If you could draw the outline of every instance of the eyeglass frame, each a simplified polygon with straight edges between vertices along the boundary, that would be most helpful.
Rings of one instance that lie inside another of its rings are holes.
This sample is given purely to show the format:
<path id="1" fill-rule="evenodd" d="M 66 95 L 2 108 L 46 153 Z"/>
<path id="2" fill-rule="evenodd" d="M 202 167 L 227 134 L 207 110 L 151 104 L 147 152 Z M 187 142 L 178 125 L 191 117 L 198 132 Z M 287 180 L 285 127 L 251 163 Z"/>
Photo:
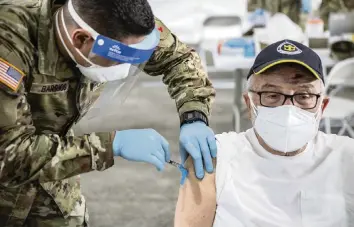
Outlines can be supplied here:
<path id="1" fill-rule="evenodd" d="M 267 106 L 262 104 L 262 100 L 261 95 L 265 93 L 273 93 L 281 95 L 283 95 L 285 98 L 282 104 L 278 106 L 283 106 L 288 99 L 290 99 L 291 103 L 295 106 L 299 106 L 295 105 L 294 100 L 294 96 L 301 95 L 313 95 L 316 97 L 316 101 L 314 105 L 314 107 L 310 108 L 301 108 L 300 106 L 299 108 L 306 110 L 310 110 L 315 109 L 318 103 L 319 98 L 321 97 L 321 93 L 316 94 L 312 93 L 298 93 L 291 95 L 284 94 L 280 92 L 266 91 L 259 91 L 251 90 L 250 88 L 249 92 L 257 94 L 259 97 L 260 102 L 261 106 L 272 108 L 279 107 L 277 106 Z"/>

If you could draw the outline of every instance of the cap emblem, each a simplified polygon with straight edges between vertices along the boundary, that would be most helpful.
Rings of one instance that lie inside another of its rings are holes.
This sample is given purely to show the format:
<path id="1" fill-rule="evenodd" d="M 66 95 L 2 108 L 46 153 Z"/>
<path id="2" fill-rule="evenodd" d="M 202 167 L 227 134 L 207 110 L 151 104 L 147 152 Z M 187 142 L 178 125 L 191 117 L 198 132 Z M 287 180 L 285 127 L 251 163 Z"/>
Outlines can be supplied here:
<path id="1" fill-rule="evenodd" d="M 302 53 L 302 50 L 301 50 L 295 45 L 294 44 L 287 41 L 286 41 L 282 43 L 278 46 L 277 51 L 278 52 L 282 54 L 293 55 L 299 54 Z"/>

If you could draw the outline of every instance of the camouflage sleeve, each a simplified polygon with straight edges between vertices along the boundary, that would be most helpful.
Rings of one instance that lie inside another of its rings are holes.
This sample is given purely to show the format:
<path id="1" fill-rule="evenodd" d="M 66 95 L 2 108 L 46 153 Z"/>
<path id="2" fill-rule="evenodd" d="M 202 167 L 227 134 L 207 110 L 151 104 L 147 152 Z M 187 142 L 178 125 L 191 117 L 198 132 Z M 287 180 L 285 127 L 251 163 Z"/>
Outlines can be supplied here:
<path id="1" fill-rule="evenodd" d="M 176 105 L 180 115 L 186 112 L 194 110 L 203 112 L 207 116 L 209 116 L 212 102 L 215 96 L 215 91 L 209 79 L 205 70 L 203 69 L 200 58 L 196 52 L 185 44 L 179 41 L 177 37 L 158 19 L 156 19 L 156 25 L 160 32 L 160 42 L 156 50 L 143 70 L 151 76 L 163 75 L 163 81 L 168 87 L 168 91 L 172 99 L 175 99 Z"/>
<path id="2" fill-rule="evenodd" d="M 3 75 L 0 80 L 0 185 L 7 187 L 15 187 L 30 181 L 38 180 L 41 182 L 56 181 L 93 170 L 103 170 L 113 165 L 113 153 L 111 149 L 111 138 L 107 133 L 99 134 L 94 134 L 77 137 L 71 136 L 61 137 L 55 134 L 39 134 L 33 124 L 31 113 L 31 109 L 26 97 L 26 77 L 19 83 L 17 88 L 5 85 Z M 35 50 L 30 41 L 34 37 L 29 28 L 34 26 L 35 21 L 19 9 L 10 9 L 0 5 L 0 57 L 2 66 L 10 67 L 13 73 L 22 73 L 25 75 L 30 73 L 31 69 L 30 65 L 34 64 L 34 56 Z M 2 76 L 5 72 L 0 70 Z"/>

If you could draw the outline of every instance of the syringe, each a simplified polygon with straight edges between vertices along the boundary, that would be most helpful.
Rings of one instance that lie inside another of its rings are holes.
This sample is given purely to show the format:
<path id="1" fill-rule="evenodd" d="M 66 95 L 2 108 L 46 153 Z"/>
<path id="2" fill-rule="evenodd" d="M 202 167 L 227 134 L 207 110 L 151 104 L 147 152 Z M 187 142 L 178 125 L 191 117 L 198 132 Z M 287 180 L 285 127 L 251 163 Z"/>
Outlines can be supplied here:
<path id="1" fill-rule="evenodd" d="M 188 175 L 188 171 L 187 169 L 183 167 L 183 165 L 179 163 L 172 160 L 169 160 L 168 163 L 173 166 L 178 168 L 180 171 L 182 175 L 181 178 L 180 184 L 183 185 Z"/>
<path id="2" fill-rule="evenodd" d="M 178 168 L 181 166 L 182 166 L 182 165 L 172 160 L 168 161 L 168 163 Z"/>

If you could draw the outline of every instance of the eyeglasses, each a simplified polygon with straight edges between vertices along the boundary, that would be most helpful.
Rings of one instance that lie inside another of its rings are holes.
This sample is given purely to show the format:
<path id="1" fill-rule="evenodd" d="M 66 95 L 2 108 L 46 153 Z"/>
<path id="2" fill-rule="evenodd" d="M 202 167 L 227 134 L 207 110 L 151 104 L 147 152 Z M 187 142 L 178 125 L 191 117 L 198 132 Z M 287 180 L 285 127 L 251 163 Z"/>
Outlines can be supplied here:
<path id="1" fill-rule="evenodd" d="M 276 92 L 271 92 L 267 91 L 259 92 L 252 90 L 249 91 L 251 92 L 259 95 L 261 105 L 267 107 L 276 107 L 284 105 L 287 99 L 290 99 L 293 105 L 298 107 L 302 109 L 312 109 L 316 107 L 317 105 L 318 100 L 321 96 L 320 94 L 302 93 L 300 93 L 292 95 L 287 95 L 282 93 Z"/>

